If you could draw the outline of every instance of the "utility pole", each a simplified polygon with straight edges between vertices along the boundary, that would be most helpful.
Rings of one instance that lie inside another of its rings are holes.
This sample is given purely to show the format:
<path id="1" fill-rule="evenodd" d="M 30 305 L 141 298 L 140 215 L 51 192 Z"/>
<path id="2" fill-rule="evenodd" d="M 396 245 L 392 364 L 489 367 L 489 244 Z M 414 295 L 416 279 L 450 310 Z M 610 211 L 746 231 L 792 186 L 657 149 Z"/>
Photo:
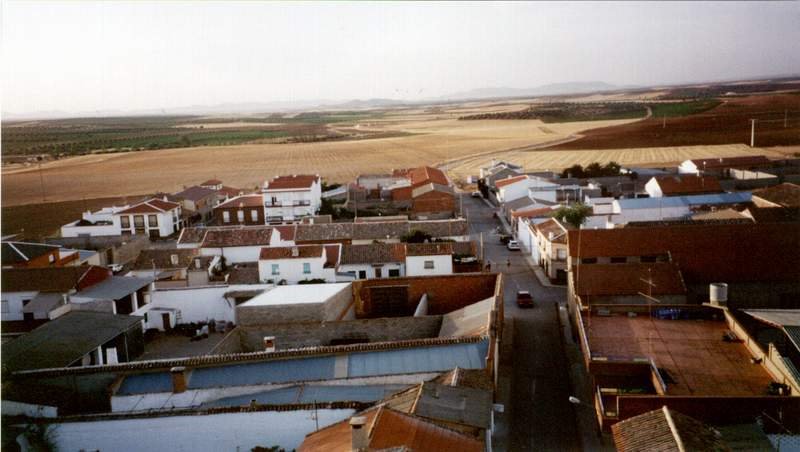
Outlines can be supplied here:
<path id="1" fill-rule="evenodd" d="M 751 119 L 751 139 L 750 146 L 751 148 L 754 147 L 754 139 L 755 127 L 756 119 Z"/>

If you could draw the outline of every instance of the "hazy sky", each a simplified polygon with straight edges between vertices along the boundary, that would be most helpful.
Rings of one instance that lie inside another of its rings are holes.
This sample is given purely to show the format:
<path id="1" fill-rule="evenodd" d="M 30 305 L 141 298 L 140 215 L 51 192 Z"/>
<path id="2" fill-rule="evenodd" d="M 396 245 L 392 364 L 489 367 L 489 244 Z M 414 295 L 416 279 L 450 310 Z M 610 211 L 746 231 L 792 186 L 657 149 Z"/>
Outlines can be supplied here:
<path id="1" fill-rule="evenodd" d="M 2 1 L 2 107 L 5 112 L 124 110 L 285 100 L 375 98 L 418 99 L 481 87 L 530 87 L 555 82 L 588 81 L 642 85 L 736 78 L 800 72 L 800 2 L 676 3 L 373 3 L 159 2 L 151 3 Z"/>

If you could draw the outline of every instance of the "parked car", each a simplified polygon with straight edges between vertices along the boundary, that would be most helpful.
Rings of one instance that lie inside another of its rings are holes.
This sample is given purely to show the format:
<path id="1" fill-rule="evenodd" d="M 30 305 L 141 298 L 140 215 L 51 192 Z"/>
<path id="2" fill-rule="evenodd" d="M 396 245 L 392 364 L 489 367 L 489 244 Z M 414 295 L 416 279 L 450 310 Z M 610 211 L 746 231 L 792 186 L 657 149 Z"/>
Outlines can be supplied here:
<path id="1" fill-rule="evenodd" d="M 515 240 L 509 240 L 507 244 L 507 248 L 512 251 L 516 251 L 520 250 L 520 246 L 518 242 Z"/>
<path id="2" fill-rule="evenodd" d="M 511 236 L 506 234 L 500 234 L 499 239 L 501 244 L 506 245 L 511 241 Z"/>
<path id="3" fill-rule="evenodd" d="M 471 197 L 476 198 L 480 198 L 482 196 L 480 192 L 478 191 L 474 191 L 471 193 Z"/>
<path id="4" fill-rule="evenodd" d="M 528 291 L 518 291 L 516 299 L 518 307 L 523 308 L 533 308 L 534 306 L 533 299 L 531 295 Z"/>

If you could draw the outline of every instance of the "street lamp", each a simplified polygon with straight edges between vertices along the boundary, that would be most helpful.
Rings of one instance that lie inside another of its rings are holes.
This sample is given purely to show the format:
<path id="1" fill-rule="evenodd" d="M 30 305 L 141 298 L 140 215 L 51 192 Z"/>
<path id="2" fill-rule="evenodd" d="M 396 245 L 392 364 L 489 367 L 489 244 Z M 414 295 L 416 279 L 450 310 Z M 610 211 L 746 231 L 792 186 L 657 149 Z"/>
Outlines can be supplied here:
<path id="1" fill-rule="evenodd" d="M 582 404 L 581 400 L 576 397 L 572 396 L 569 396 L 568 401 L 569 399 L 569 402 L 575 405 L 580 405 Z"/>

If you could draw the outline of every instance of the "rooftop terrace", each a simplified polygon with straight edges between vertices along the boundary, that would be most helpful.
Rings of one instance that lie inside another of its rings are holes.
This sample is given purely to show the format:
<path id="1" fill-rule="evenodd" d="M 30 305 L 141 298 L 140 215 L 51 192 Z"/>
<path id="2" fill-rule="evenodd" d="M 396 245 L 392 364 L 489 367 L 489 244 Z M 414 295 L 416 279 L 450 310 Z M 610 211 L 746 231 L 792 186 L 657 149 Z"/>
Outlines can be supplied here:
<path id="1" fill-rule="evenodd" d="M 652 358 L 667 384 L 667 395 L 757 396 L 766 394 L 767 385 L 773 380 L 761 365 L 750 363 L 751 355 L 743 343 L 723 341 L 723 335 L 728 329 L 725 321 L 706 319 L 663 320 L 649 317 L 644 313 L 632 318 L 623 314 L 608 316 L 583 316 L 583 322 L 593 360 L 606 358 L 610 361 L 631 361 L 637 358 Z"/>

